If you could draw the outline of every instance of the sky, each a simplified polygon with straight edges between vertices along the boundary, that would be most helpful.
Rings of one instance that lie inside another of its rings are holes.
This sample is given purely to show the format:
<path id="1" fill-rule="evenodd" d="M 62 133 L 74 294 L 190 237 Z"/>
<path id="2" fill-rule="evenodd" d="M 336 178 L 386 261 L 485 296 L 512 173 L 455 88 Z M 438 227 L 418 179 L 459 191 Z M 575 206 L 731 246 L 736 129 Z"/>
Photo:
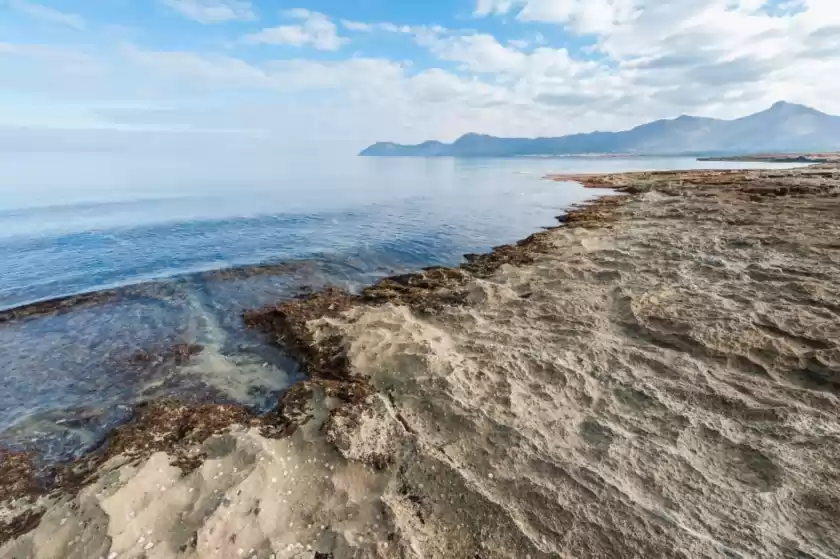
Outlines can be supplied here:
<path id="1" fill-rule="evenodd" d="M 782 99 L 840 115 L 840 5 L 834 0 L 390 0 L 0 0 L 0 151 L 264 150 L 294 153 L 355 152 L 376 141 L 418 142 L 429 139 L 450 141 L 467 132 L 509 136 L 552 136 L 597 130 L 621 130 L 655 119 L 691 115 L 732 118 L 759 111 Z"/>

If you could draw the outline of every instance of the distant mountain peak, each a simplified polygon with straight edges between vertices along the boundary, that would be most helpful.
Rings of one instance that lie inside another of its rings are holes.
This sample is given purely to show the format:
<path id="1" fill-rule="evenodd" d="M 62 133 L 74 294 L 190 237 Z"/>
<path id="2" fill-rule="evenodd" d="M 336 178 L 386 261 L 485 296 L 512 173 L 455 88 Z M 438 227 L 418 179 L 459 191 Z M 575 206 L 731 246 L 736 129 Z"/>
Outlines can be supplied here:
<path id="1" fill-rule="evenodd" d="M 771 112 L 794 112 L 821 113 L 813 108 L 800 104 L 793 103 L 785 101 L 777 101 L 767 110 Z"/>
<path id="2" fill-rule="evenodd" d="M 463 135 L 455 141 L 457 142 L 455 143 L 465 141 L 476 140 L 486 138 L 490 138 L 491 136 L 485 134 L 481 134 L 472 132 L 470 132 Z"/>

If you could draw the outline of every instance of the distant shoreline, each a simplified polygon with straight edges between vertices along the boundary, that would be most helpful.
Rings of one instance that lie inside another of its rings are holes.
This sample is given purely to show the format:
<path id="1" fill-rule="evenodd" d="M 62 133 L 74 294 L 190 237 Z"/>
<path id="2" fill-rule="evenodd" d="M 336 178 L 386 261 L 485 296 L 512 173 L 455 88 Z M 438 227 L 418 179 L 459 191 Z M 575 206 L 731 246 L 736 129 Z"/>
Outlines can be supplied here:
<path id="1" fill-rule="evenodd" d="M 698 157 L 697 161 L 714 162 L 748 162 L 771 163 L 836 163 L 840 162 L 840 153 L 800 153 L 796 154 L 782 153 L 775 154 L 763 154 L 728 156 L 706 157 Z"/>

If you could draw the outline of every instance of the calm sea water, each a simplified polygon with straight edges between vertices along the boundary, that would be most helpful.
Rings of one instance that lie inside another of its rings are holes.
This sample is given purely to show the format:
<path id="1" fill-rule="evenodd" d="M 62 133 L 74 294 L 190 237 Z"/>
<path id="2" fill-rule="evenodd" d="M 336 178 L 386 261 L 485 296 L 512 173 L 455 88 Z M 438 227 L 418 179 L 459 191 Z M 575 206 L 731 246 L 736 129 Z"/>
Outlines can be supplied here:
<path id="1" fill-rule="evenodd" d="M 240 325 L 241 311 L 290 296 L 304 286 L 341 285 L 351 289 L 385 275 L 431 265 L 457 265 L 463 253 L 483 251 L 531 234 L 569 206 L 600 194 L 573 184 L 541 180 L 548 172 L 585 172 L 722 167 L 727 164 L 697 162 L 690 158 L 426 159 L 358 158 L 285 161 L 243 156 L 235 160 L 125 157 L 114 154 L 17 154 L 0 160 L 0 309 L 65 295 L 143 283 L 115 301 L 56 316 L 0 326 L 0 446 L 38 449 L 47 460 L 67 459 L 97 444 L 108 430 L 129 416 L 132 403 L 170 396 L 242 402 L 259 410 L 269 407 L 280 393 L 299 377 L 295 364 Z M 161 354 L 177 343 L 199 343 L 204 349 L 186 365 L 174 368 L 135 360 L 138 350 Z M 289 264 L 280 273 L 232 276 L 201 274 L 206 271 L 277 262 Z"/>

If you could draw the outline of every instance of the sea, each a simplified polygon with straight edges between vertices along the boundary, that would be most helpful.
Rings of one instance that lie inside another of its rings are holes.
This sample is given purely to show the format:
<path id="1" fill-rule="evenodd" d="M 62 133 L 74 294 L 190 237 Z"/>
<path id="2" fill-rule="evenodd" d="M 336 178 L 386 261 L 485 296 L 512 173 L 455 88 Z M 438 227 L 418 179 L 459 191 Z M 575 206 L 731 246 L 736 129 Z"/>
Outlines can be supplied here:
<path id="1" fill-rule="evenodd" d="M 48 314 L 0 323 L 0 448 L 34 451 L 44 464 L 70 460 L 98 446 L 112 428 L 130 419 L 136 404 L 165 398 L 241 403 L 259 413 L 271 408 L 286 388 L 303 377 L 295 361 L 242 325 L 242 312 L 330 285 L 355 290 L 385 276 L 435 265 L 458 265 L 465 253 L 483 252 L 556 224 L 555 217 L 574 205 L 611 192 L 586 189 L 575 183 L 544 181 L 546 173 L 584 173 L 674 169 L 775 167 L 771 164 L 701 162 L 685 157 L 580 157 L 495 159 L 318 157 L 293 159 L 239 154 L 234 158 L 106 153 L 0 153 L 0 311 L 56 298 L 104 291 L 112 295 Z M 173 349 L 186 343 L 201 349 L 189 359 L 170 367 Z"/>

